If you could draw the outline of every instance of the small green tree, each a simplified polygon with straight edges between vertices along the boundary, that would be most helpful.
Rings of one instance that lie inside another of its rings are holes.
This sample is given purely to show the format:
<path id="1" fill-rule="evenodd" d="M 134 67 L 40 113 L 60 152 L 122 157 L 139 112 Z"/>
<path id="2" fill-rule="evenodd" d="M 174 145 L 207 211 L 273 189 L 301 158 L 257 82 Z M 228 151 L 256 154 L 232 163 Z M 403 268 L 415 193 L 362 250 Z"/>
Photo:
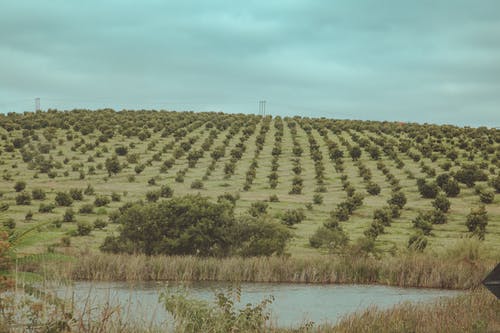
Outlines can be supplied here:
<path id="1" fill-rule="evenodd" d="M 477 236 L 480 240 L 484 240 L 485 235 L 486 231 L 486 227 L 488 223 L 488 217 L 487 212 L 485 206 L 481 206 L 476 208 L 472 208 L 470 212 L 466 218 L 466 225 L 468 229 L 473 235 Z"/>
<path id="2" fill-rule="evenodd" d="M 108 171 L 108 175 L 111 176 L 120 172 L 122 168 L 117 155 L 113 155 L 112 157 L 106 159 L 105 164 L 106 170 Z"/>

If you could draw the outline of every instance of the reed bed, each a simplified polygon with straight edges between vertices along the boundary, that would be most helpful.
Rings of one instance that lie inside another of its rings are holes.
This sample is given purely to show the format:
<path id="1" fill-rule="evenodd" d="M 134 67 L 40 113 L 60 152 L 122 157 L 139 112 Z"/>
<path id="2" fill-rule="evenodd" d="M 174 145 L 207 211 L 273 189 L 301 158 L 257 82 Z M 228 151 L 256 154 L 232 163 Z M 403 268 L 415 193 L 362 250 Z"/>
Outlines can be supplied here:
<path id="1" fill-rule="evenodd" d="M 382 260 L 369 257 L 343 256 L 328 256 L 304 259 L 287 257 L 242 258 L 238 257 L 224 258 L 204 258 L 189 256 L 159 256 L 96 254 L 88 254 L 75 261 L 41 263 L 37 270 L 43 270 L 45 276 L 62 277 L 74 280 L 108 281 L 208 281 L 259 282 L 362 284 L 380 284 L 393 286 L 453 289 L 473 289 L 479 286 L 483 278 L 495 265 L 495 261 L 481 260 L 446 259 L 424 254 L 410 254 L 393 257 L 387 257 Z"/>
<path id="2" fill-rule="evenodd" d="M 375 307 L 346 316 L 333 326 L 327 325 L 316 327 L 316 332 L 376 332 L 412 332 L 416 333 L 439 332 L 500 332 L 500 303 L 489 291 L 482 290 L 451 298 L 444 298 L 430 304 L 404 303 L 387 310 L 381 310 Z"/>

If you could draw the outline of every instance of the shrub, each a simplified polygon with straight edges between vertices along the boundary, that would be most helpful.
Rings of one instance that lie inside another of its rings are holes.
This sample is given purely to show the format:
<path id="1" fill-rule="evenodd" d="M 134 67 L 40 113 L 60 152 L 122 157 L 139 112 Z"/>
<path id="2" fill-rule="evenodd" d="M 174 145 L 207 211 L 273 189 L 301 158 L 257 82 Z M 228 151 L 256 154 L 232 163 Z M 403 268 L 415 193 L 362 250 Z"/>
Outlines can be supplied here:
<path id="1" fill-rule="evenodd" d="M 12 230 L 15 229 L 16 225 L 16 223 L 14 219 L 12 218 L 8 218 L 8 219 L 2 222 L 2 224 L 4 227 Z"/>
<path id="2" fill-rule="evenodd" d="M 20 192 L 16 197 L 16 204 L 19 205 L 30 205 L 31 203 L 31 196 L 28 192 L 22 191 L 24 192 Z"/>
<path id="3" fill-rule="evenodd" d="M 117 155 L 113 155 L 111 158 L 107 158 L 105 162 L 105 166 L 109 176 L 116 174 L 120 172 L 122 168 L 118 159 L 118 157 Z"/>
<path id="4" fill-rule="evenodd" d="M 323 202 L 323 196 L 321 194 L 317 193 L 313 195 L 313 203 L 317 205 L 321 205 Z"/>
<path id="5" fill-rule="evenodd" d="M 481 192 L 480 190 L 479 197 L 481 202 L 487 204 L 489 204 L 493 202 L 495 197 L 495 193 L 493 191 L 483 190 Z"/>
<path id="6" fill-rule="evenodd" d="M 32 196 L 34 200 L 44 200 L 46 198 L 46 194 L 44 190 L 39 188 L 37 188 L 32 190 Z"/>
<path id="7" fill-rule="evenodd" d="M 428 183 L 423 179 L 418 179 L 417 184 L 420 195 L 424 198 L 435 198 L 437 195 L 439 191 L 439 187 L 435 182 L 429 183 Z"/>
<path id="8" fill-rule="evenodd" d="M 55 201 L 56 205 L 61 206 L 70 206 L 73 202 L 73 200 L 69 193 L 63 192 L 57 192 L 56 194 Z"/>
<path id="9" fill-rule="evenodd" d="M 460 192 L 460 187 L 458 183 L 455 179 L 449 179 L 448 182 L 445 183 L 442 188 L 448 197 L 457 197 Z"/>
<path id="10" fill-rule="evenodd" d="M 428 235 L 431 233 L 432 229 L 432 224 L 431 220 L 432 216 L 428 213 L 425 213 L 419 212 L 417 216 L 412 222 L 415 228 L 420 229 L 424 235 Z"/>
<path id="11" fill-rule="evenodd" d="M 387 208 L 383 208 L 381 209 L 376 209 L 374 212 L 373 218 L 374 220 L 379 222 L 383 225 L 386 226 L 390 226 L 392 218 L 391 210 L 390 212 Z"/>
<path id="12" fill-rule="evenodd" d="M 428 242 L 426 237 L 425 236 L 422 232 L 418 232 L 411 236 L 410 237 L 408 243 L 408 248 L 411 250 L 419 252 L 423 252 L 423 251 L 426 247 Z"/>
<path id="13" fill-rule="evenodd" d="M 399 209 L 404 209 L 402 208 L 406 205 L 407 201 L 406 197 L 404 193 L 400 191 L 397 191 L 392 193 L 391 198 L 387 201 L 389 205 L 393 205 L 399 207 Z"/>
<path id="14" fill-rule="evenodd" d="M 128 148 L 124 146 L 119 146 L 115 148 L 115 151 L 117 155 L 122 156 L 128 155 L 127 154 L 128 152 Z"/>
<path id="15" fill-rule="evenodd" d="M 438 194 L 432 204 L 437 210 L 439 210 L 444 213 L 448 212 L 449 208 L 450 210 L 451 203 L 449 199 L 444 195 L 442 194 Z"/>
<path id="16" fill-rule="evenodd" d="M 159 191 L 148 191 L 146 194 L 146 200 L 149 202 L 154 202 L 158 201 L 161 195 L 161 192 Z"/>
<path id="17" fill-rule="evenodd" d="M 173 190 L 170 186 L 166 185 L 162 185 L 160 189 L 160 196 L 164 198 L 169 198 L 173 196 Z"/>
<path id="18" fill-rule="evenodd" d="M 244 257 L 265 256 L 270 256 L 274 254 L 279 255 L 283 255 L 287 243 L 292 236 L 290 232 L 285 227 L 262 216 L 256 217 L 251 217 L 247 216 L 241 218 L 236 221 L 236 225 L 233 232 L 234 236 L 235 249 L 234 251 L 236 255 L 240 255 Z"/>
<path id="19" fill-rule="evenodd" d="M 466 225 L 469 231 L 470 232 L 481 240 L 483 240 L 486 232 L 486 227 L 488 223 L 488 217 L 487 212 L 484 206 L 481 206 L 477 208 L 472 208 L 470 212 L 466 218 Z"/>
<path id="20" fill-rule="evenodd" d="M 76 234 L 79 236 L 85 236 L 90 234 L 93 229 L 93 225 L 87 222 L 79 222 L 77 223 L 77 227 Z"/>
<path id="21" fill-rule="evenodd" d="M 121 197 L 120 194 L 116 193 L 117 192 L 112 192 L 111 195 L 111 201 L 115 202 L 119 202 L 121 201 Z"/>
<path id="22" fill-rule="evenodd" d="M 94 224 L 94 229 L 100 229 L 100 230 L 104 229 L 107 225 L 108 223 L 105 221 L 99 218 L 95 220 L 93 226 Z"/>
<path id="23" fill-rule="evenodd" d="M 490 182 L 491 186 L 495 189 L 496 193 L 500 193 L 500 175 L 496 176 L 498 177 L 493 178 Z"/>
<path id="24" fill-rule="evenodd" d="M 257 201 L 252 203 L 248 211 L 249 214 L 254 217 L 258 217 L 259 216 L 267 213 L 268 204 L 262 201 Z"/>
<path id="25" fill-rule="evenodd" d="M 376 195 L 380 194 L 381 190 L 380 186 L 377 184 L 373 182 L 371 182 L 367 184 L 366 189 L 368 193 L 372 195 Z"/>
<path id="26" fill-rule="evenodd" d="M 108 205 L 110 202 L 110 198 L 104 195 L 97 195 L 94 201 L 94 205 L 97 207 L 102 207 Z"/>
<path id="27" fill-rule="evenodd" d="M 78 201 L 84 200 L 83 199 L 83 191 L 81 189 L 73 188 L 69 190 L 69 194 L 73 200 Z"/>
<path id="28" fill-rule="evenodd" d="M 222 256 L 228 255 L 234 252 L 244 255 L 253 255 L 252 248 L 259 252 L 263 248 L 271 248 L 276 252 L 276 243 L 282 244 L 281 249 L 289 238 L 288 232 L 271 223 L 257 224 L 259 219 L 248 217 L 241 221 L 234 219 L 234 208 L 227 200 L 223 200 L 219 203 L 213 203 L 206 197 L 189 195 L 182 197 L 176 197 L 158 203 L 136 204 L 131 205 L 122 211 L 118 220 L 121 224 L 120 235 L 116 237 L 108 236 L 101 247 L 102 251 L 117 252 L 142 252 L 148 255 L 159 254 L 181 255 Z M 274 225 L 272 233 L 277 236 L 269 239 L 269 225 Z"/>
<path id="29" fill-rule="evenodd" d="M 134 169 L 135 173 L 138 174 L 142 173 L 144 171 L 145 167 L 145 165 L 143 164 L 139 164 L 135 166 Z"/>
<path id="30" fill-rule="evenodd" d="M 26 187 L 26 182 L 24 181 L 17 181 L 14 186 L 14 188 L 16 192 L 20 192 L 24 190 Z"/>
<path id="31" fill-rule="evenodd" d="M 67 208 L 63 216 L 63 222 L 72 222 L 74 221 L 75 213 L 72 209 L 73 208 Z"/>
<path id="32" fill-rule="evenodd" d="M 190 187 L 193 189 L 203 189 L 204 185 L 202 181 L 198 179 L 192 182 Z"/>
<path id="33" fill-rule="evenodd" d="M 85 190 L 84 189 L 84 194 L 90 196 L 90 195 L 94 195 L 95 192 L 94 189 L 91 184 L 88 184 Z"/>
<path id="34" fill-rule="evenodd" d="M 279 202 L 279 197 L 275 194 L 273 194 L 269 196 L 269 201 L 272 202 Z"/>
<path id="35" fill-rule="evenodd" d="M 348 242 L 348 238 L 344 231 L 340 228 L 329 228 L 321 225 L 309 239 L 309 243 L 311 247 L 316 248 L 326 248 L 332 251 L 336 249 L 345 247 Z"/>
<path id="36" fill-rule="evenodd" d="M 286 210 L 282 217 L 281 216 L 282 223 L 288 226 L 291 226 L 297 224 L 301 222 L 306 218 L 305 214 L 303 210 L 303 209 L 298 208 L 300 209 L 290 209 Z"/>
<path id="37" fill-rule="evenodd" d="M 90 203 L 87 203 L 80 207 L 79 212 L 81 214 L 90 214 L 94 213 L 94 205 Z"/>
<path id="38" fill-rule="evenodd" d="M 25 216 L 25 221 L 31 221 L 33 218 L 33 213 L 31 210 L 27 212 Z"/>
<path id="39" fill-rule="evenodd" d="M 38 210 L 41 213 L 51 213 L 55 209 L 55 205 L 51 203 L 47 204 L 41 203 Z"/>

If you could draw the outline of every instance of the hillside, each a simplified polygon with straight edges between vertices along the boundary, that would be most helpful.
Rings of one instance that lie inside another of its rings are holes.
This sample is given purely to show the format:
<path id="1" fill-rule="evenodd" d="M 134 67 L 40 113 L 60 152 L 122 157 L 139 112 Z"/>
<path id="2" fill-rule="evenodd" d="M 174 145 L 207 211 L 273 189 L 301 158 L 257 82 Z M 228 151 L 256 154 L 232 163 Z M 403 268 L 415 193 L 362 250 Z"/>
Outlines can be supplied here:
<path id="1" fill-rule="evenodd" d="M 441 199 L 447 196 L 451 206 L 445 213 L 421 216 L 432 226 L 424 225 L 428 248 L 440 249 L 471 235 L 466 224 L 467 215 L 484 204 L 488 219 L 484 235 L 484 243 L 491 251 L 500 252 L 500 206 L 497 194 L 500 189 L 500 131 L 494 129 L 329 119 L 264 117 L 236 114 L 148 111 L 77 110 L 69 112 L 56 111 L 0 115 L 0 193 L 0 202 L 10 205 L 3 222 L 6 228 L 26 229 L 35 222 L 54 221 L 20 247 L 26 253 L 68 246 L 96 250 L 106 236 L 117 228 L 116 224 L 108 223 L 108 217 L 126 202 L 141 200 L 152 201 L 169 196 L 169 188 L 174 196 L 199 193 L 214 199 L 223 194 L 239 195 L 236 205 L 236 213 L 245 213 L 255 201 L 266 201 L 270 215 L 280 220 L 288 209 L 303 209 L 305 219 L 291 227 L 294 237 L 287 251 L 296 257 L 328 252 L 325 248 L 310 247 L 309 238 L 333 215 L 352 243 L 373 229 L 374 218 L 384 226 L 375 236 L 377 248 L 386 251 L 407 246 L 409 238 L 416 233 L 414 221 L 420 213 L 434 212 L 433 199 L 439 192 Z M 394 193 L 404 193 L 407 203 L 387 222 L 388 202 Z M 77 221 L 92 224 L 97 220 L 98 227 L 85 236 L 69 236 L 77 227 Z M 341 203 L 355 196 L 362 198 L 360 204 L 344 214 Z M 70 193 L 70 203 L 55 198 L 58 192 Z M 63 218 L 70 206 L 74 216 Z"/>

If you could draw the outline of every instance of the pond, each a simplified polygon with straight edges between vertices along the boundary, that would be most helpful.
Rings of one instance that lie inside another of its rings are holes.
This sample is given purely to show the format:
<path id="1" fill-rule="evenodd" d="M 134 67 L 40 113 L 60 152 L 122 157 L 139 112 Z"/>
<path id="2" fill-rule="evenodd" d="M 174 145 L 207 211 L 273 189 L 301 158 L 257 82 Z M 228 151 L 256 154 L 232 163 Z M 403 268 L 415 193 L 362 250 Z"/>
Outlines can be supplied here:
<path id="1" fill-rule="evenodd" d="M 241 283 L 241 307 L 250 302 L 255 305 L 271 295 L 275 298 L 269 306 L 274 324 L 281 327 L 296 327 L 309 321 L 319 324 L 324 322 L 335 323 L 341 316 L 357 311 L 362 310 L 375 305 L 382 308 L 387 308 L 399 303 L 407 301 L 414 302 L 429 302 L 439 297 L 460 295 L 461 291 L 430 289 L 402 288 L 374 285 L 336 285 L 273 283 Z M 211 301 L 215 300 L 215 292 L 224 291 L 235 284 L 216 282 L 198 282 L 187 285 L 181 285 L 177 283 L 155 282 L 139 283 L 132 284 L 124 282 L 75 282 L 71 287 L 57 287 L 57 295 L 67 299 L 73 299 L 76 307 L 81 309 L 86 306 L 98 309 L 100 304 L 122 305 L 122 314 L 126 319 L 147 324 L 160 324 L 173 322 L 158 300 L 161 292 L 167 290 L 176 291 L 185 289 L 190 297 Z"/>

